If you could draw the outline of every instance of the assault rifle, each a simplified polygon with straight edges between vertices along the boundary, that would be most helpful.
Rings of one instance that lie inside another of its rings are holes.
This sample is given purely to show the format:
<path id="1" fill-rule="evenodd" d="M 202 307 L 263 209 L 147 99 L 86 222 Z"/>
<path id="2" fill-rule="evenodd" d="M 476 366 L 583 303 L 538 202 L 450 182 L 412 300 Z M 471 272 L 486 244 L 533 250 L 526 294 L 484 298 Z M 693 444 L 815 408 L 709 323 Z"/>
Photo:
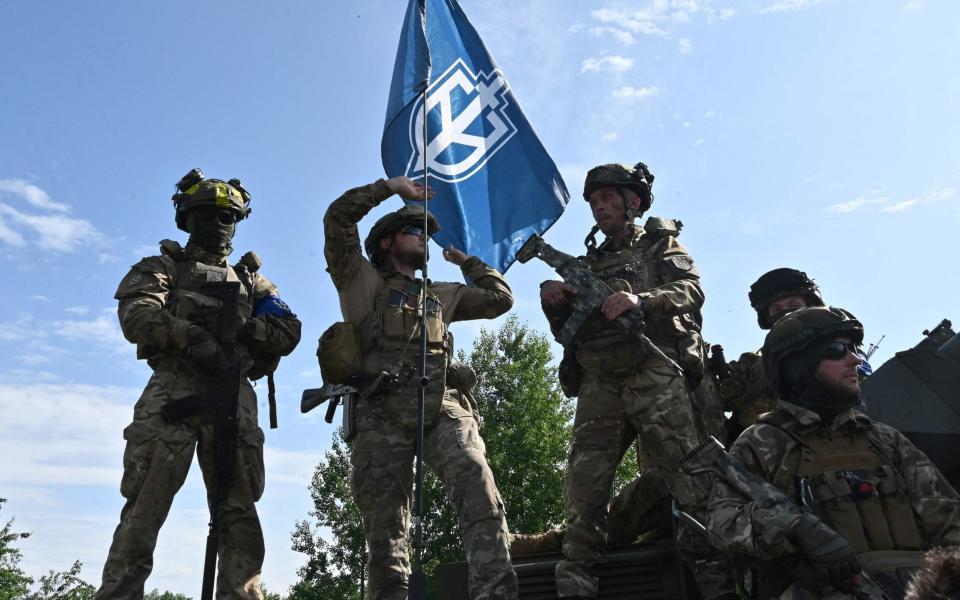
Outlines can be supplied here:
<path id="1" fill-rule="evenodd" d="M 320 388 L 305 389 L 302 394 L 301 401 L 301 413 L 306 413 L 321 405 L 329 400 L 324 419 L 326 423 L 332 423 L 337 407 L 343 404 L 344 414 L 348 415 L 359 391 L 355 386 L 343 384 L 326 384 Z M 350 439 L 352 432 L 352 421 L 345 417 L 343 421 L 343 435 L 345 439 Z"/>
<path id="2" fill-rule="evenodd" d="M 550 265 L 563 278 L 564 282 L 576 289 L 577 293 L 567 300 L 572 311 L 555 337 L 559 344 L 566 347 L 575 339 L 577 332 L 593 311 L 599 309 L 603 303 L 614 291 L 576 257 L 557 250 L 548 244 L 539 236 L 535 234 L 517 252 L 517 260 L 524 264 L 535 257 Z M 684 376 L 680 366 L 663 352 L 644 334 L 645 326 L 642 313 L 639 306 L 633 310 L 625 312 L 612 321 L 640 340 L 645 350 L 656 356 L 679 375 Z"/>
<path id="3" fill-rule="evenodd" d="M 238 403 L 241 381 L 241 363 L 235 347 L 240 282 L 211 282 L 202 287 L 202 294 L 221 301 L 219 333 L 219 342 L 229 365 L 228 371 L 214 383 L 209 391 L 168 402 L 162 410 L 164 417 L 171 422 L 210 409 L 215 410 L 214 443 L 214 492 L 209 500 L 210 519 L 205 553 L 201 600 L 212 600 L 221 530 L 220 511 L 230 489 L 234 471 L 239 428 L 238 417 Z"/>
<path id="4" fill-rule="evenodd" d="M 681 468 L 689 474 L 710 471 L 722 478 L 729 485 L 745 497 L 751 499 L 761 508 L 782 513 L 786 516 L 803 516 L 804 510 L 790 496 L 755 473 L 751 472 L 741 463 L 726 452 L 725 448 L 715 437 L 710 436 L 682 459 Z M 860 600 L 894 600 L 865 572 L 860 572 L 854 579 L 854 597 Z M 790 569 L 800 581 L 811 581 L 816 576 L 804 565 Z"/>

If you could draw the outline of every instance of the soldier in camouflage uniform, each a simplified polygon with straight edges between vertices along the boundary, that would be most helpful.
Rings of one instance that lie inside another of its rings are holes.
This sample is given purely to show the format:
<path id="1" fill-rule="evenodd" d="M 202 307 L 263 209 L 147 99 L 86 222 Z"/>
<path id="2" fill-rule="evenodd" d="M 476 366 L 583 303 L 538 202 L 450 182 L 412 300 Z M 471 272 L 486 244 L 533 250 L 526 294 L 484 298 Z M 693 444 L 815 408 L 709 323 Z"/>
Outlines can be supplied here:
<path id="1" fill-rule="evenodd" d="M 561 598 L 594 598 L 599 593 L 596 567 L 606 559 L 608 501 L 616 468 L 629 445 L 639 436 L 642 448 L 680 506 L 694 514 L 702 514 L 710 482 L 688 477 L 678 470 L 681 457 L 698 443 L 698 429 L 693 410 L 693 391 L 704 375 L 700 311 L 704 298 L 694 261 L 676 239 L 682 224 L 669 219 L 649 218 L 643 228 L 632 223 L 651 206 L 653 177 L 642 162 L 633 168 L 613 164 L 596 167 L 587 174 L 583 196 L 590 204 L 596 224 L 587 239 L 587 255 L 580 259 L 616 291 L 582 326 L 573 345 L 565 349 L 560 381 L 569 395 L 579 395 L 565 485 L 566 529 L 563 544 L 564 559 L 556 569 L 557 591 Z M 647 335 L 657 346 L 684 368 L 687 377 L 680 377 L 664 362 L 644 351 L 640 341 L 610 321 L 629 310 L 642 311 L 647 323 Z M 554 333 L 560 330 L 569 314 L 567 297 L 577 291 L 565 283 L 549 280 L 541 285 L 541 302 Z M 733 591 L 699 578 L 705 598 L 712 599 Z M 601 230 L 607 239 L 598 246 L 594 237 Z"/>
<path id="2" fill-rule="evenodd" d="M 726 409 L 732 411 L 732 416 L 727 422 L 727 439 L 731 444 L 743 430 L 754 423 L 760 415 L 773 410 L 776 404 L 776 398 L 764 375 L 760 352 L 744 352 L 738 360 L 730 362 L 730 375 L 720 384 L 720 395 Z M 767 272 L 751 285 L 748 296 L 752 307 L 756 311 L 758 323 L 761 329 L 768 331 L 779 318 L 798 308 L 824 305 L 818 285 L 803 272 L 790 268 L 779 268 Z M 862 376 L 870 374 L 870 367 L 861 353 L 863 362 L 859 370 Z"/>
<path id="3" fill-rule="evenodd" d="M 220 539 L 217 598 L 261 599 L 260 576 L 265 547 L 255 504 L 264 490 L 263 433 L 258 424 L 256 396 L 249 381 L 274 370 L 280 358 L 293 350 L 300 339 L 300 322 L 280 298 L 276 286 L 258 272 L 259 259 L 250 252 L 234 267 L 227 262 L 237 222 L 248 216 L 250 197 L 238 180 L 205 179 L 198 169 L 182 178 L 174 198 L 177 226 L 191 235 L 185 248 L 170 240 L 160 242 L 161 255 L 145 258 L 133 266 L 116 291 L 120 324 L 126 338 L 137 345 L 137 358 L 147 360 L 154 372 L 134 409 L 133 421 L 123 432 L 126 443 L 121 491 L 126 500 L 103 571 L 102 583 L 95 597 L 101 599 L 143 599 L 145 582 L 152 569 L 154 546 L 175 494 L 184 481 L 196 451 L 209 495 L 214 493 L 214 414 L 207 410 L 171 423 L 160 413 L 166 403 L 209 390 L 228 370 L 227 360 L 214 333 L 220 320 L 219 301 L 203 294 L 202 286 L 211 281 L 241 281 L 236 318 L 238 337 L 235 347 L 241 361 L 241 383 L 238 401 L 238 436 L 235 471 L 220 512 L 223 532 Z"/>
<path id="4" fill-rule="evenodd" d="M 361 372 L 355 375 L 367 384 L 351 416 L 354 434 L 350 440 L 353 495 L 362 513 L 368 550 L 370 600 L 403 600 L 407 598 L 409 533 L 419 378 L 418 365 L 420 329 L 417 314 L 421 285 L 414 272 L 424 265 L 426 238 L 439 227 L 428 213 L 428 231 L 424 233 L 424 208 L 411 204 L 378 220 L 364 242 L 369 260 L 361 254 L 357 223 L 373 208 L 396 193 L 407 199 L 422 199 L 424 188 L 406 177 L 397 177 L 347 191 L 330 205 L 324 219 L 327 268 L 338 291 L 343 318 L 356 329 L 361 355 Z M 486 459 L 475 410 L 467 396 L 447 382 L 447 369 L 454 347 L 448 325 L 455 321 L 497 317 L 513 306 L 512 292 L 501 275 L 476 257 L 470 257 L 451 246 L 444 250 L 444 257 L 459 268 L 475 285 L 429 282 L 427 306 L 427 357 L 429 381 L 425 402 L 424 459 L 444 483 L 450 500 L 457 512 L 469 567 L 468 587 L 474 600 L 515 599 L 519 592 L 509 556 L 504 508 Z"/>
<path id="5" fill-rule="evenodd" d="M 805 512 L 787 511 L 778 506 L 761 506 L 736 492 L 727 482 L 718 479 L 709 503 L 707 526 L 726 549 L 762 560 L 749 580 L 754 598 L 853 598 L 855 576 L 862 568 L 880 586 L 903 593 L 903 571 L 919 565 L 923 551 L 934 546 L 960 546 L 960 498 L 926 456 L 895 429 L 869 419 L 860 409 L 857 346 L 864 336 L 861 324 L 840 308 L 812 307 L 794 311 L 775 322 L 761 351 L 767 381 L 780 398 L 778 406 L 741 434 L 729 452 L 745 466 L 795 499 Z"/>

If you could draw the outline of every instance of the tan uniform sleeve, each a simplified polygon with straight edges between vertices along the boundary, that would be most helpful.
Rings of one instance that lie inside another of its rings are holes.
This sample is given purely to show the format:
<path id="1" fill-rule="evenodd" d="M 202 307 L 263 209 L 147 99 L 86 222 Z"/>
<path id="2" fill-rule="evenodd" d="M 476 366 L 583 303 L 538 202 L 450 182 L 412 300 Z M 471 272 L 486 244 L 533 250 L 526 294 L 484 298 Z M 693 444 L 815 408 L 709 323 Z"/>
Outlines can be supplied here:
<path id="1" fill-rule="evenodd" d="M 682 245 L 673 236 L 667 236 L 657 243 L 659 251 L 656 264 L 659 280 L 665 283 L 637 295 L 644 299 L 654 296 L 666 298 L 668 308 L 660 314 L 666 317 L 699 311 L 704 302 L 704 294 L 700 284 L 699 274 L 692 258 Z"/>
<path id="2" fill-rule="evenodd" d="M 476 257 L 470 257 L 460 266 L 465 278 L 474 281 L 474 286 L 459 284 L 439 284 L 437 292 L 444 304 L 443 317 L 446 323 L 484 318 L 489 319 L 495 318 L 507 312 L 513 305 L 512 291 L 500 273 Z"/>
<path id="3" fill-rule="evenodd" d="M 718 476 L 709 501 L 705 524 L 715 541 L 723 545 L 722 550 L 735 552 L 767 560 L 776 558 L 795 551 L 794 547 L 786 540 L 786 527 L 798 516 L 779 509 L 763 509 L 754 501 L 742 495 Z M 756 425 L 746 430 L 731 447 L 730 454 L 752 472 L 770 481 L 770 475 L 777 469 L 770 456 L 764 456 L 764 448 L 769 449 L 776 441 L 769 439 L 773 428 L 765 425 Z"/>
<path id="4" fill-rule="evenodd" d="M 295 349 L 301 338 L 301 322 L 293 312 L 288 316 L 280 316 L 265 314 L 254 319 L 262 324 L 263 334 L 255 336 L 257 348 L 261 351 L 274 356 L 287 356 Z M 274 283 L 257 272 L 252 275 L 254 307 L 258 301 L 268 296 L 280 297 L 279 290 Z M 258 324 L 258 330 L 262 327 Z"/>
<path id="5" fill-rule="evenodd" d="M 933 546 L 960 546 L 960 497 L 926 455 L 910 442 L 903 434 L 891 427 L 874 422 L 874 429 L 883 444 L 894 449 L 894 465 L 904 477 L 913 508 L 919 517 L 926 540 Z"/>
<path id="6" fill-rule="evenodd" d="M 375 207 L 393 194 L 387 186 L 385 180 L 381 179 L 374 183 L 349 190 L 333 202 L 328 208 L 324 217 L 324 253 L 327 263 L 327 270 L 331 277 L 336 288 L 341 291 L 358 275 L 374 268 L 363 256 L 357 223 Z"/>
<path id="7" fill-rule="evenodd" d="M 121 329 L 126 339 L 133 343 L 151 347 L 159 352 L 172 353 L 184 349 L 188 343 L 187 331 L 190 326 L 189 321 L 177 318 L 165 308 L 176 271 L 176 267 L 172 260 L 157 256 L 145 258 L 134 265 L 118 286 L 115 297 L 119 302 L 118 313 Z"/>

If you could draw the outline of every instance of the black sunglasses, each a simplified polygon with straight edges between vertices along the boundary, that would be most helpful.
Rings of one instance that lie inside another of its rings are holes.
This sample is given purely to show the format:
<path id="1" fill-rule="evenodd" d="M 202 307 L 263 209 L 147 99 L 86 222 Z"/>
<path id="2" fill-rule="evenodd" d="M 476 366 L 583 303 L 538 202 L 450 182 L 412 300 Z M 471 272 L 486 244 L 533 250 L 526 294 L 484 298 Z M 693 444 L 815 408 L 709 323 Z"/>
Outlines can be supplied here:
<path id="1" fill-rule="evenodd" d="M 400 233 L 409 235 L 413 235 L 419 237 L 423 237 L 423 229 L 419 227 L 413 226 L 406 226 L 400 229 Z"/>
<path id="2" fill-rule="evenodd" d="M 825 346 L 822 355 L 822 359 L 833 360 L 839 360 L 845 358 L 848 353 L 857 354 L 857 346 L 851 342 L 844 342 L 836 339 Z"/>

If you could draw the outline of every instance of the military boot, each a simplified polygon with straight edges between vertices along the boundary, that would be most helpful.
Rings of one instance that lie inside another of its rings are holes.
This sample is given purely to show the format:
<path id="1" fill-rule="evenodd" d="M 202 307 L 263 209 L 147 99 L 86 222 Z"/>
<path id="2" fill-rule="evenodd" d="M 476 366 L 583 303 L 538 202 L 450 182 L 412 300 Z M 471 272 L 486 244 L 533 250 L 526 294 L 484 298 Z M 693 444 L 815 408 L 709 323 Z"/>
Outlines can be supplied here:
<path id="1" fill-rule="evenodd" d="M 564 530 L 550 530 L 545 532 L 532 534 L 510 534 L 510 552 L 511 556 L 520 556 L 538 554 L 558 553 L 561 552 L 564 533 Z"/>

